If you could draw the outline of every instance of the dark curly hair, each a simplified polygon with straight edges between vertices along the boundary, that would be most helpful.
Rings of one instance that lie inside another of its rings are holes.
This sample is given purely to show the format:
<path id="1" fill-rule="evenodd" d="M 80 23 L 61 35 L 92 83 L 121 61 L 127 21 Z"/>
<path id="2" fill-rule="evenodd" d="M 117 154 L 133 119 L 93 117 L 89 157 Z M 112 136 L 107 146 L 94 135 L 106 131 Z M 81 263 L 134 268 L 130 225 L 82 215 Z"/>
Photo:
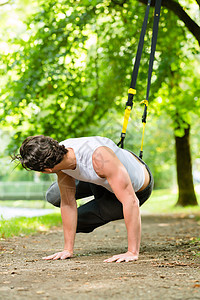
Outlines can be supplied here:
<path id="1" fill-rule="evenodd" d="M 12 156 L 12 160 L 18 160 L 26 170 L 43 171 L 47 168 L 52 168 L 63 160 L 64 155 L 68 152 L 64 145 L 59 145 L 58 141 L 57 141 L 50 137 L 42 135 L 37 136 L 31 136 L 26 138 L 22 144 L 20 148 L 20 154 Z"/>

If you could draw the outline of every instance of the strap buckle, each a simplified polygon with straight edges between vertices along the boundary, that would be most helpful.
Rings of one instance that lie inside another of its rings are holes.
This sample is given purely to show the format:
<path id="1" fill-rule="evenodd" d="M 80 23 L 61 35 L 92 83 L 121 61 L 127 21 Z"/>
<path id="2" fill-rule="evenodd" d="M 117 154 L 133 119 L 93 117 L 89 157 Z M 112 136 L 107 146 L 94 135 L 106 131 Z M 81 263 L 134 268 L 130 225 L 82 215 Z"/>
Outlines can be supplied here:
<path id="1" fill-rule="evenodd" d="M 144 104 L 144 105 L 148 106 L 148 100 L 144 100 L 140 102 L 140 104 Z"/>
<path id="2" fill-rule="evenodd" d="M 128 93 L 128 94 L 132 94 L 135 95 L 136 94 L 136 90 L 132 88 L 129 88 Z"/>

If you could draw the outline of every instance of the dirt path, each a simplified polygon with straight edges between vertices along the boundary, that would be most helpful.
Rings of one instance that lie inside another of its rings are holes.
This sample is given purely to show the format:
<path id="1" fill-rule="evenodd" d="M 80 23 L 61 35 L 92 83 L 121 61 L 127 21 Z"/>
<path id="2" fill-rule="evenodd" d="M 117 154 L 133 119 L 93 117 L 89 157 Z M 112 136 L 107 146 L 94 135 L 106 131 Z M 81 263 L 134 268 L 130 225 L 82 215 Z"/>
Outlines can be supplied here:
<path id="1" fill-rule="evenodd" d="M 148 216 L 142 216 L 142 239 L 140 259 L 136 262 L 116 264 L 116 263 L 109 264 L 103 263 L 104 259 L 118 253 L 126 251 L 126 233 L 124 221 L 113 222 L 102 227 L 89 234 L 78 234 L 76 238 L 75 256 L 72 260 L 58 261 L 41 261 L 42 256 L 61 250 L 63 245 L 62 230 L 58 229 L 28 237 L 19 237 L 8 240 L 0 240 L 0 299 L 72 299 L 76 300 L 93 299 L 153 299 L 181 299 L 200 299 L 200 242 L 193 239 L 200 236 L 200 222 L 193 218 L 186 217 Z"/>

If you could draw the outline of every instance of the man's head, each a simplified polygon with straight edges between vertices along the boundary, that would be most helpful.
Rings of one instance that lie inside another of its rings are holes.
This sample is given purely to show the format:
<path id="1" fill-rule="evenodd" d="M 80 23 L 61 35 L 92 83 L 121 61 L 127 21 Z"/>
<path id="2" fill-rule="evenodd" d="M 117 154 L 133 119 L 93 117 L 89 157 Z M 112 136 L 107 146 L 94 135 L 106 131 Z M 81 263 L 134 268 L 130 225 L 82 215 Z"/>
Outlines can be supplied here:
<path id="1" fill-rule="evenodd" d="M 38 136 L 31 136 L 26 138 L 22 144 L 20 148 L 20 154 L 13 156 L 13 160 L 19 160 L 24 168 L 28 170 L 32 170 L 42 172 L 46 169 L 50 169 L 54 168 L 54 166 L 58 164 L 63 160 L 64 156 L 68 151 L 64 145 L 60 145 L 57 141 L 50 137 L 40 135 Z"/>

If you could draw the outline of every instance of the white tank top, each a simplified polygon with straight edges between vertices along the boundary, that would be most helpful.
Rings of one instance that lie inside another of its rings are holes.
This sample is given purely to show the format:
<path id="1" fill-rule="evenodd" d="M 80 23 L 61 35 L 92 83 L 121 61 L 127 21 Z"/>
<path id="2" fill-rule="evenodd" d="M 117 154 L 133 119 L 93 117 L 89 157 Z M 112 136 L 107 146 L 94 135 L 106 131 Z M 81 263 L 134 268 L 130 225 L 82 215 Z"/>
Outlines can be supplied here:
<path id="1" fill-rule="evenodd" d="M 67 148 L 72 148 L 75 154 L 76 160 L 76 166 L 75 170 L 67 169 L 61 171 L 65 173 L 72 177 L 81 181 L 90 182 L 104 187 L 109 191 L 113 192 L 107 180 L 98 176 L 93 167 L 92 158 L 93 153 L 98 147 L 105 146 L 111 149 L 115 154 L 127 170 L 129 175 L 135 192 L 136 192 L 143 186 L 145 178 L 144 171 L 145 166 L 144 166 L 128 151 L 120 148 L 111 140 L 105 137 L 96 136 L 92 137 L 73 138 L 62 141 L 59 145 L 63 145 Z"/>

